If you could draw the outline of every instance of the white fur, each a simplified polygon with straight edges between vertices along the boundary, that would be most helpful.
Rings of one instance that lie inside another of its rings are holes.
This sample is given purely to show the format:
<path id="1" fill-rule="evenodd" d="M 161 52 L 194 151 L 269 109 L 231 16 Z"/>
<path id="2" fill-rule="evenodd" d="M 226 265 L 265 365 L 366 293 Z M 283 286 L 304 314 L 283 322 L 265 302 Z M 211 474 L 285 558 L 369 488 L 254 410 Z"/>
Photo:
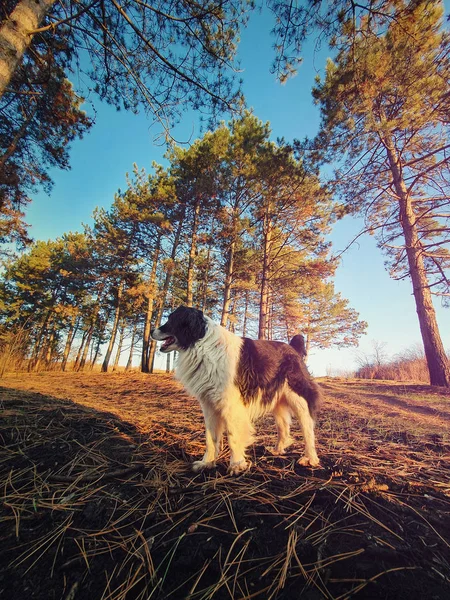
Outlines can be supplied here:
<path id="1" fill-rule="evenodd" d="M 282 455 L 290 442 L 290 426 L 292 414 L 301 422 L 306 448 L 305 456 L 298 462 L 315 466 L 320 463 L 315 450 L 314 431 L 314 422 L 310 415 L 306 400 L 295 393 L 286 384 L 275 396 L 270 404 L 265 407 L 258 399 L 246 406 L 235 381 L 242 342 L 242 339 L 213 322 L 209 317 L 204 317 L 207 323 L 206 335 L 187 350 L 180 350 L 175 373 L 177 378 L 184 386 L 188 392 L 199 400 L 204 416 L 206 432 L 206 450 L 203 458 L 192 465 L 195 472 L 214 466 L 220 452 L 223 432 L 227 430 L 229 447 L 231 451 L 229 473 L 237 474 L 248 469 L 250 465 L 245 456 L 246 449 L 252 442 L 254 434 L 253 421 L 267 412 L 272 412 L 275 418 L 278 434 L 278 442 L 274 452 Z"/>

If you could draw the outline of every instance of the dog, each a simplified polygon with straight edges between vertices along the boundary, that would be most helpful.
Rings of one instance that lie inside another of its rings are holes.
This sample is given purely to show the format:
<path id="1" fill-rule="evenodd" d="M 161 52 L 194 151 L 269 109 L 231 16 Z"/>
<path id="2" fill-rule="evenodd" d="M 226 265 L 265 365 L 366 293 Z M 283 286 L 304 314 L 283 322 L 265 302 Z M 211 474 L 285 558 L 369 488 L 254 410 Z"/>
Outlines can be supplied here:
<path id="1" fill-rule="evenodd" d="M 292 442 L 290 435 L 291 416 L 296 416 L 301 425 L 305 444 L 305 455 L 297 461 L 302 465 L 315 467 L 319 465 L 315 444 L 314 424 L 321 397 L 320 388 L 310 375 L 303 360 L 306 354 L 304 340 L 300 335 L 295 336 L 289 344 L 275 341 L 255 340 L 239 337 L 216 323 L 197 309 L 180 305 L 168 318 L 167 322 L 151 332 L 152 339 L 163 342 L 159 350 L 164 353 L 175 351 L 179 353 L 175 374 L 188 393 L 198 399 L 203 412 L 206 431 L 206 450 L 202 459 L 194 462 L 192 468 L 195 473 L 215 467 L 220 451 L 223 433 L 227 432 L 230 455 L 229 474 L 236 475 L 249 469 L 251 465 L 245 455 L 246 450 L 253 440 L 254 432 L 253 421 L 269 412 L 274 415 L 278 436 L 277 444 L 272 453 L 281 455 Z"/>

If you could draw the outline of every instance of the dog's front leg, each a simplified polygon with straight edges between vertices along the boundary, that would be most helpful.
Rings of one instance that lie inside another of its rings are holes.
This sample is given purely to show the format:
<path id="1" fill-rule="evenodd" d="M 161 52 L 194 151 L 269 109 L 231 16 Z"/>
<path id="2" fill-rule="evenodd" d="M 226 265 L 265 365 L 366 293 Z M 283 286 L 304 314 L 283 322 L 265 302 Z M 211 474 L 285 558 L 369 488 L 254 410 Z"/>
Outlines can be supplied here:
<path id="1" fill-rule="evenodd" d="M 216 467 L 216 460 L 221 450 L 221 444 L 224 427 L 223 421 L 220 415 L 209 407 L 202 406 L 205 421 L 206 437 L 206 450 L 202 460 L 195 461 L 192 466 L 192 470 L 196 473 L 206 469 L 210 469 Z"/>
<path id="2" fill-rule="evenodd" d="M 246 448 L 252 443 L 254 430 L 249 415 L 238 394 L 236 393 L 229 397 L 227 404 L 226 423 L 230 453 L 230 463 L 228 469 L 228 473 L 232 475 L 237 475 L 246 471 L 251 467 L 251 461 L 247 460 L 245 454 Z"/>

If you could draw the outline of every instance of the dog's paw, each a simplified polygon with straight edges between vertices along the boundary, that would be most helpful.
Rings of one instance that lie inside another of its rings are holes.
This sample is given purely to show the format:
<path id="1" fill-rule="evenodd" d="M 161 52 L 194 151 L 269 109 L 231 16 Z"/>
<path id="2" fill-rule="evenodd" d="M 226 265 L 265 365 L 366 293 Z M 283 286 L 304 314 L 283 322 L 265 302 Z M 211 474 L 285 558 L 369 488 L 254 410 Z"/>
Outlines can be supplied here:
<path id="1" fill-rule="evenodd" d="M 192 470 L 194 473 L 198 473 L 204 470 L 211 469 L 212 469 L 216 466 L 216 462 L 206 462 L 202 460 L 198 460 L 200 461 L 194 461 L 192 465 Z"/>
<path id="2" fill-rule="evenodd" d="M 281 449 L 276 447 L 268 447 L 267 449 L 272 455 L 277 456 L 281 456 L 285 454 L 285 449 Z"/>
<path id="3" fill-rule="evenodd" d="M 297 462 L 299 465 L 304 466 L 317 467 L 320 465 L 320 461 L 318 457 L 317 456 L 312 458 L 306 456 L 302 456 Z"/>
<path id="4" fill-rule="evenodd" d="M 244 459 L 240 461 L 239 462 L 230 464 L 228 468 L 227 473 L 230 475 L 236 476 L 243 473 L 247 471 L 251 468 L 252 464 L 251 461 L 249 461 Z"/>

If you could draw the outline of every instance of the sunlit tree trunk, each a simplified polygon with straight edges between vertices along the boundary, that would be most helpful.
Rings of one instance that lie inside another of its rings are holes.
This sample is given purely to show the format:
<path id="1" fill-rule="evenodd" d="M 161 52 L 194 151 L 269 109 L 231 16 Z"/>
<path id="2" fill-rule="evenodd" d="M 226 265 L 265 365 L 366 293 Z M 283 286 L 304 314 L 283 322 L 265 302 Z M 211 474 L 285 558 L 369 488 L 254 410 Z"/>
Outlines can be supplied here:
<path id="1" fill-rule="evenodd" d="M 91 372 L 93 370 L 96 363 L 98 357 L 100 353 L 101 341 L 101 337 L 100 335 L 95 348 L 95 352 L 90 364 L 90 368 Z"/>
<path id="2" fill-rule="evenodd" d="M 87 335 L 80 360 L 79 361 L 75 368 L 76 371 L 83 371 L 87 360 L 89 350 L 91 346 L 92 339 L 95 327 L 96 315 L 95 315 L 92 320 L 90 325 L 87 331 Z"/>
<path id="3" fill-rule="evenodd" d="M 113 366 L 113 371 L 116 371 L 118 367 L 123 344 L 124 337 L 125 331 L 125 323 L 123 320 L 120 329 L 119 336 L 119 340 L 116 354 Z"/>
<path id="4" fill-rule="evenodd" d="M 230 309 L 232 285 L 233 281 L 235 260 L 236 242 L 236 238 L 237 234 L 236 230 L 237 216 L 237 209 L 234 209 L 232 219 L 232 237 L 228 252 L 226 267 L 225 280 L 223 296 L 223 302 L 221 320 L 220 324 L 224 327 L 227 326 Z"/>
<path id="5" fill-rule="evenodd" d="M 243 337 L 246 337 L 247 331 L 248 314 L 249 298 L 249 290 L 245 291 L 244 305 L 243 326 L 243 334 L 242 332 Z"/>
<path id="6" fill-rule="evenodd" d="M 450 387 L 450 369 L 440 335 L 423 259 L 423 252 L 416 225 L 416 218 L 412 206 L 411 198 L 408 193 L 406 185 L 402 177 L 400 159 L 391 138 L 384 138 L 390 168 L 393 178 L 394 187 L 398 198 L 400 213 L 400 220 L 405 240 L 405 245 L 410 275 L 422 339 L 430 377 L 430 384 L 439 386 Z"/>
<path id="7" fill-rule="evenodd" d="M 118 286 L 116 302 L 116 306 L 113 325 L 110 339 L 101 370 L 103 372 L 107 372 L 109 363 L 111 357 L 117 334 L 121 312 L 121 301 L 123 293 L 124 284 L 123 280 Z"/>
<path id="8" fill-rule="evenodd" d="M 79 366 L 83 350 L 84 350 L 86 340 L 88 335 L 89 327 L 83 331 L 83 333 L 81 343 L 78 349 L 73 369 L 75 371 L 79 370 Z"/>
<path id="9" fill-rule="evenodd" d="M 78 329 L 78 321 L 76 316 L 74 315 L 71 320 L 64 350 L 62 359 L 61 370 L 65 371 L 67 364 L 68 359 L 73 342 Z"/>
<path id="10" fill-rule="evenodd" d="M 160 251 L 161 237 L 161 233 L 158 238 L 154 253 L 152 267 L 148 284 L 147 299 L 147 306 L 145 318 L 141 362 L 141 372 L 148 373 L 150 369 L 149 360 L 149 350 L 151 341 L 150 334 L 154 300 L 156 288 L 156 276 Z"/>
<path id="11" fill-rule="evenodd" d="M 137 323 L 135 323 L 133 327 L 132 335 L 131 339 L 129 356 L 128 359 L 125 369 L 127 371 L 131 370 L 132 366 L 132 362 L 137 331 Z"/>
<path id="12" fill-rule="evenodd" d="M 263 225 L 263 259 L 261 279 L 260 296 L 259 324 L 258 337 L 260 339 L 267 339 L 268 331 L 269 309 L 269 280 L 270 260 L 272 245 L 272 231 L 273 225 L 270 216 L 271 204 L 268 200 L 265 210 Z"/>
<path id="13" fill-rule="evenodd" d="M 195 269 L 195 258 L 197 250 L 197 243 L 200 207 L 200 197 L 197 197 L 195 201 L 193 219 L 191 237 L 191 242 L 189 252 L 187 279 L 186 306 L 193 307 L 193 293 Z"/>
<path id="14" fill-rule="evenodd" d="M 201 294 L 198 300 L 198 306 L 200 310 L 205 311 L 208 307 L 208 302 L 209 288 L 211 273 L 211 266 L 212 262 L 211 259 L 212 249 L 214 245 L 215 241 L 215 227 L 213 222 L 210 229 L 208 245 L 207 246 L 207 254 L 205 262 L 204 275 L 202 283 Z"/>
<path id="15" fill-rule="evenodd" d="M 33 370 L 37 371 L 39 368 L 41 360 L 43 347 L 46 333 L 52 320 L 52 314 L 51 310 L 48 310 L 45 317 L 36 340 L 33 353 L 28 369 L 29 371 Z"/>
<path id="16" fill-rule="evenodd" d="M 45 348 L 43 353 L 44 355 L 44 359 L 46 367 L 48 368 L 52 360 L 55 348 L 56 328 L 53 326 L 47 338 Z"/>
<path id="17" fill-rule="evenodd" d="M 158 291 L 158 300 L 154 322 L 157 327 L 160 324 L 165 304 L 167 294 L 172 277 L 172 268 L 167 270 L 162 289 Z M 184 220 L 184 211 L 178 223 L 177 229 L 172 247 L 171 258 L 172 264 L 175 260 L 178 248 L 180 243 Z M 150 368 L 149 371 L 153 372 L 156 347 L 156 342 L 152 339 L 150 346 L 148 363 Z"/>

